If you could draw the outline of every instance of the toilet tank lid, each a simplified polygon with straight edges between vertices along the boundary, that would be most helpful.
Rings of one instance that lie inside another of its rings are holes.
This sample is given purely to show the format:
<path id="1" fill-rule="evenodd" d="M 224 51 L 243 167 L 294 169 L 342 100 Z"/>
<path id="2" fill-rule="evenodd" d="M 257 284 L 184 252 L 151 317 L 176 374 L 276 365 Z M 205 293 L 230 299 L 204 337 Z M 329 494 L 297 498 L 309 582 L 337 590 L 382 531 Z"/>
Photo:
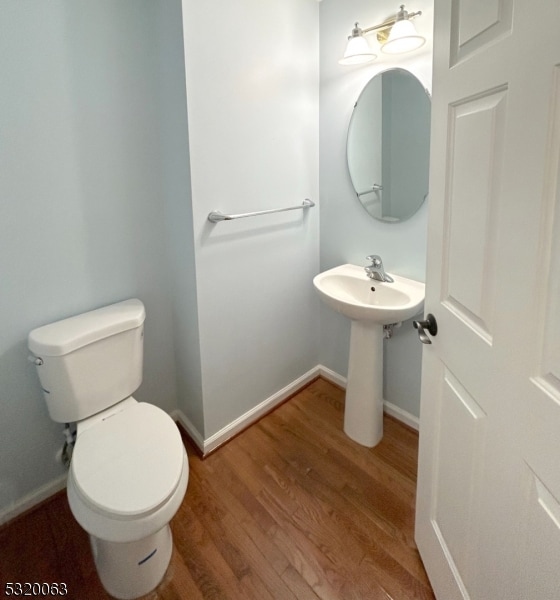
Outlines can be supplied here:
<path id="1" fill-rule="evenodd" d="M 137 299 L 130 299 L 52 323 L 35 329 L 30 332 L 28 338 L 28 347 L 36 356 L 62 356 L 86 345 L 122 332 L 139 327 L 143 324 L 145 317 L 145 311 L 143 303 Z"/>

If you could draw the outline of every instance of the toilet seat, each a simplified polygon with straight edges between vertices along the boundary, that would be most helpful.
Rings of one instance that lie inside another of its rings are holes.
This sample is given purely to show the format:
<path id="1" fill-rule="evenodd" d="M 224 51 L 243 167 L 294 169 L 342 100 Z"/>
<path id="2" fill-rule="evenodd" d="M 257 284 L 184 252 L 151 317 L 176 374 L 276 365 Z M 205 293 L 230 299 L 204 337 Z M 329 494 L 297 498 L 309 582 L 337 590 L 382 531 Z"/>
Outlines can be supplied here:
<path id="1" fill-rule="evenodd" d="M 184 467 L 184 449 L 179 431 L 167 413 L 153 405 L 145 403 L 135 403 L 119 412 L 111 415 L 79 434 L 71 462 L 71 474 L 76 490 L 82 501 L 96 512 L 118 519 L 138 519 L 158 510 L 170 498 L 179 484 Z"/>

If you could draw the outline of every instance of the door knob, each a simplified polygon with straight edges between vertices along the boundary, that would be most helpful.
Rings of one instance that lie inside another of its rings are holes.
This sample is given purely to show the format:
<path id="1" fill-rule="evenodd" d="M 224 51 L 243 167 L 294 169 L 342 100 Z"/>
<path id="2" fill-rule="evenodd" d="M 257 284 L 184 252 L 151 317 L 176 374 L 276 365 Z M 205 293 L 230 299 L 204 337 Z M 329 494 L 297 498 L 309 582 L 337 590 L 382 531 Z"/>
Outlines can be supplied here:
<path id="1" fill-rule="evenodd" d="M 433 314 L 428 314 L 425 320 L 419 321 L 413 321 L 413 326 L 418 330 L 418 334 L 420 339 L 422 343 L 426 344 L 430 344 L 432 343 L 425 330 L 432 336 L 436 336 L 438 331 L 437 327 L 437 323 L 435 318 Z"/>

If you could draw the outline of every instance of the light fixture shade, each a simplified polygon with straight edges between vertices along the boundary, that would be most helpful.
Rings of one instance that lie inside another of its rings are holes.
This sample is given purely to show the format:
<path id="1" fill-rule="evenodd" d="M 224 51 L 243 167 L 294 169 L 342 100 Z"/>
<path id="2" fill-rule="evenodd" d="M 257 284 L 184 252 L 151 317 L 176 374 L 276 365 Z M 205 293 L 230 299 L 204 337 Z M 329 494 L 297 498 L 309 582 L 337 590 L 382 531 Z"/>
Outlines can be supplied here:
<path id="1" fill-rule="evenodd" d="M 427 40 L 418 34 L 414 25 L 411 21 L 406 19 L 396 21 L 391 30 L 387 42 L 381 46 L 382 52 L 390 54 L 398 54 L 414 50 L 422 46 Z"/>
<path id="2" fill-rule="evenodd" d="M 345 66 L 350 65 L 364 64 L 365 63 L 374 60 L 377 56 L 371 49 L 366 39 L 361 35 L 352 35 L 349 39 L 343 58 L 338 61 L 338 63 Z"/>

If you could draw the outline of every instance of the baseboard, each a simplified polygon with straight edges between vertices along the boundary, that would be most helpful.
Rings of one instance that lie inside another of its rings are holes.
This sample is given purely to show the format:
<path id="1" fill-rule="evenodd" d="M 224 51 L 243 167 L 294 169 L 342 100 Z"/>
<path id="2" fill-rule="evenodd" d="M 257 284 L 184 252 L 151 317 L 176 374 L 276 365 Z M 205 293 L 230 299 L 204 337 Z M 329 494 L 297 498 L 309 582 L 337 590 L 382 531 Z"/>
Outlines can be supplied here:
<path id="1" fill-rule="evenodd" d="M 170 415 L 183 431 L 189 438 L 201 455 L 204 455 L 204 439 L 198 430 L 181 410 L 177 409 L 170 413 Z"/>
<path id="2" fill-rule="evenodd" d="M 322 365 L 318 365 L 317 368 L 319 372 L 319 375 L 331 383 L 334 384 L 343 389 L 346 389 L 347 379 L 341 375 L 334 371 Z"/>
<path id="3" fill-rule="evenodd" d="M 60 491 L 66 487 L 67 475 L 64 474 L 20 499 L 14 504 L 0 511 L 0 526 L 5 524 L 26 512 L 37 507 L 41 503 Z"/>
<path id="4" fill-rule="evenodd" d="M 415 416 L 394 404 L 385 400 L 384 403 L 384 412 L 403 423 L 414 430 L 419 431 L 419 419 Z M 346 389 L 347 379 L 332 370 L 318 364 L 319 374 L 332 383 L 344 389 Z"/>
<path id="5" fill-rule="evenodd" d="M 389 415 L 398 420 L 412 429 L 419 432 L 419 419 L 415 416 L 410 413 L 391 403 L 385 400 L 384 403 L 384 412 Z"/>
<path id="6" fill-rule="evenodd" d="M 182 411 L 177 410 L 170 414 L 181 426 L 185 431 L 198 450 L 201 456 L 206 456 L 250 426 L 307 385 L 319 376 L 343 389 L 346 389 L 347 379 L 329 368 L 319 364 L 297 379 L 253 408 L 242 415 L 213 435 L 206 439 L 202 435 Z M 410 413 L 389 402 L 384 401 L 384 411 L 389 415 L 417 431 L 419 430 L 419 419 Z"/>
<path id="7" fill-rule="evenodd" d="M 198 449 L 202 456 L 206 456 L 250 426 L 307 385 L 321 374 L 320 367 L 316 366 L 289 384 L 242 415 L 211 436 L 205 439 L 186 416 L 179 410 L 172 412 L 172 417 L 182 426 Z"/>

